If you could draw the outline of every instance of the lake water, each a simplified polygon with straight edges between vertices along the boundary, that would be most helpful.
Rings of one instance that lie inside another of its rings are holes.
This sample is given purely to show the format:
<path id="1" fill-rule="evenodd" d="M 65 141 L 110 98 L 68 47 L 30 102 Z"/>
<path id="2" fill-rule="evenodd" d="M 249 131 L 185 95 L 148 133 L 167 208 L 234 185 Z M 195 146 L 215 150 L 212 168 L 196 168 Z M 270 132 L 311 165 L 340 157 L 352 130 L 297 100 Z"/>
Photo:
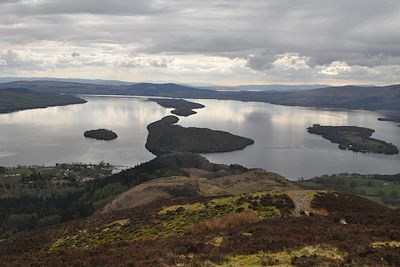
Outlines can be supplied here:
<path id="1" fill-rule="evenodd" d="M 262 103 L 212 100 L 193 100 L 206 105 L 204 109 L 198 110 L 198 114 L 185 118 L 181 118 L 179 123 L 184 126 L 204 127 L 226 131 L 254 139 L 256 143 L 241 151 L 205 155 L 210 161 L 221 163 L 237 163 L 249 167 L 258 167 L 279 173 L 291 179 L 343 172 L 376 173 L 391 174 L 400 172 L 400 155 L 391 156 L 372 154 L 362 154 L 339 150 L 336 145 L 318 136 L 307 133 L 306 128 L 316 123 L 324 125 L 354 125 L 372 128 L 376 130 L 374 137 L 391 142 L 400 148 L 400 128 L 393 122 L 378 122 L 379 113 L 364 111 L 345 111 L 279 106 Z M 97 163 L 103 161 L 122 166 L 132 166 L 152 159 L 154 156 L 144 148 L 147 135 L 146 125 L 170 114 L 169 110 L 139 97 L 83 96 L 89 102 L 85 104 L 23 111 L 0 115 L 0 165 L 8 166 L 38 164 L 51 165 L 56 163 L 71 162 Z M 87 139 L 83 137 L 84 130 L 106 128 L 111 129 L 119 135 L 118 139 L 108 142 Z"/>

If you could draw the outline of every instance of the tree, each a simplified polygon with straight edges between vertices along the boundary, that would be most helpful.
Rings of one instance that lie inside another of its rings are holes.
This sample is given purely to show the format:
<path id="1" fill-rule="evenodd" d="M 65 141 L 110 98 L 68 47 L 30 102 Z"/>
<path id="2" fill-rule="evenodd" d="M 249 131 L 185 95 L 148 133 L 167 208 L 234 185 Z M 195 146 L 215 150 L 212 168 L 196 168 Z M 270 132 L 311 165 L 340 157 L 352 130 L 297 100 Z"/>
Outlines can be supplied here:
<path id="1" fill-rule="evenodd" d="M 35 229 L 39 220 L 39 217 L 37 213 L 33 213 L 31 214 L 13 214 L 8 217 L 6 224 L 7 225 L 9 229 L 15 229 L 19 231 L 23 231 Z"/>
<path id="2" fill-rule="evenodd" d="M 2 174 L 6 173 L 7 169 L 7 168 L 0 166 L 0 174 Z"/>
<path id="3" fill-rule="evenodd" d="M 365 184 L 369 187 L 374 187 L 375 185 L 376 184 L 372 181 L 370 180 Z"/>
<path id="4" fill-rule="evenodd" d="M 377 193 L 378 196 L 382 198 L 386 196 L 386 193 L 382 190 L 378 190 Z"/>
<path id="5" fill-rule="evenodd" d="M 393 200 L 395 200 L 399 199 L 399 192 L 392 190 L 394 191 L 391 191 L 390 195 Z"/>

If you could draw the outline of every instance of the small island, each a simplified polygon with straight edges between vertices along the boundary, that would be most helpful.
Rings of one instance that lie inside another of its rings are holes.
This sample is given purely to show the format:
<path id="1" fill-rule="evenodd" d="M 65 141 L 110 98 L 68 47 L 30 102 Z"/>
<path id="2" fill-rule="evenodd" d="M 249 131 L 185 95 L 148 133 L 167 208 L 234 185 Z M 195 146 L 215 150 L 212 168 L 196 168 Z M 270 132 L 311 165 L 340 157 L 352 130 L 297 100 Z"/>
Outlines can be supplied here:
<path id="1" fill-rule="evenodd" d="M 254 140 L 247 138 L 231 134 L 231 133 L 203 128 L 190 127 L 186 128 L 179 125 L 174 125 L 180 120 L 175 116 L 170 115 L 160 120 L 150 124 L 147 128 L 149 132 L 146 144 L 146 148 L 155 155 L 159 155 L 172 152 L 182 152 L 205 153 L 227 152 L 244 149 L 248 145 L 254 144 Z"/>
<path id="2" fill-rule="evenodd" d="M 339 144 L 339 148 L 343 150 L 348 150 L 356 152 L 369 153 L 377 153 L 389 155 L 399 154 L 398 148 L 392 144 L 381 140 L 376 139 L 369 137 L 376 131 L 372 129 L 354 126 L 323 126 L 316 124 L 311 127 L 307 128 L 309 133 L 319 135 L 335 144 Z"/>
<path id="3" fill-rule="evenodd" d="M 116 139 L 118 137 L 116 133 L 110 130 L 104 129 L 99 129 L 95 130 L 92 130 L 86 131 L 85 130 L 84 135 L 86 138 L 90 138 L 100 140 L 108 141 Z"/>
<path id="4" fill-rule="evenodd" d="M 183 99 L 172 99 L 152 98 L 148 101 L 153 101 L 166 108 L 171 108 L 175 109 L 171 111 L 171 113 L 179 116 L 183 116 L 186 117 L 198 113 L 192 109 L 200 109 L 206 107 L 203 105 L 198 103 L 187 101 Z"/>

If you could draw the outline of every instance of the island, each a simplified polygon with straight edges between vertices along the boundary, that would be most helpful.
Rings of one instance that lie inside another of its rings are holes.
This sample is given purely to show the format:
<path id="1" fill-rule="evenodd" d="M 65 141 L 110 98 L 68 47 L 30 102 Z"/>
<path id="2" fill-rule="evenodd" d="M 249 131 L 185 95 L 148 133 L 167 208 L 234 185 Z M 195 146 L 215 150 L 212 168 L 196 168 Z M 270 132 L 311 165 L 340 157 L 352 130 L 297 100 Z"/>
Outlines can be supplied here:
<path id="1" fill-rule="evenodd" d="M 169 115 L 160 120 L 150 124 L 147 128 L 149 133 L 145 147 L 153 154 L 158 155 L 174 152 L 214 153 L 219 152 L 226 152 L 244 149 L 246 146 L 254 144 L 254 140 L 247 138 L 231 134 L 231 133 L 203 128 L 190 127 L 186 128 L 179 125 L 174 125 L 180 120 L 175 116 Z"/>
<path id="2" fill-rule="evenodd" d="M 0 113 L 7 113 L 29 109 L 44 108 L 56 106 L 63 106 L 73 104 L 81 104 L 86 103 L 86 101 L 77 97 L 69 95 L 64 95 L 56 93 L 50 93 L 36 92 L 23 88 L 14 88 L 10 89 L 6 88 L 7 89 L 0 89 Z"/>
<path id="3" fill-rule="evenodd" d="M 378 121 L 383 121 L 396 122 L 400 122 L 400 118 L 398 117 L 387 117 L 383 118 L 378 118 Z"/>
<path id="4" fill-rule="evenodd" d="M 171 108 L 175 109 L 171 111 L 171 113 L 179 116 L 183 116 L 186 117 L 198 113 L 192 109 L 200 109 L 206 107 L 203 105 L 198 103 L 187 101 L 183 99 L 170 99 L 154 98 L 150 98 L 149 101 L 153 101 L 166 108 Z"/>
<path id="5" fill-rule="evenodd" d="M 85 137 L 99 140 L 103 140 L 108 141 L 116 139 L 118 137 L 116 133 L 110 130 L 104 129 L 96 129 L 98 130 L 93 130 L 85 131 L 84 134 Z"/>
<path id="6" fill-rule="evenodd" d="M 376 131 L 372 129 L 354 126 L 322 126 L 318 124 L 314 124 L 313 126 L 308 128 L 308 133 L 319 135 L 335 144 L 339 144 L 339 148 L 343 150 L 348 150 L 356 152 L 369 153 L 377 153 L 389 155 L 399 154 L 398 148 L 392 144 L 381 140 L 376 139 L 369 137 Z"/>
<path id="7" fill-rule="evenodd" d="M 187 117 L 191 115 L 197 114 L 197 112 L 192 110 L 193 109 L 189 109 L 184 108 L 180 109 L 175 109 L 170 112 L 173 114 L 179 116 Z"/>

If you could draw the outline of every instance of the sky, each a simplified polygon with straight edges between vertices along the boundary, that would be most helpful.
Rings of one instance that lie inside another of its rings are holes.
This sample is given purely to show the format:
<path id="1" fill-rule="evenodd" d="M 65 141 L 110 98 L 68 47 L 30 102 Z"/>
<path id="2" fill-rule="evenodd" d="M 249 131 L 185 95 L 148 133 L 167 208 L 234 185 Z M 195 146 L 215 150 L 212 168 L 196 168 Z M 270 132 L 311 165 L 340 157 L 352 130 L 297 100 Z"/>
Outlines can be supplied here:
<path id="1" fill-rule="evenodd" d="M 379 85 L 400 83 L 400 0 L 187 0 L 40 0 L 0 0 L 0 76 L 86 78 L 113 79 L 136 82 L 174 82 L 203 85 L 280 84 L 372 84 Z"/>

